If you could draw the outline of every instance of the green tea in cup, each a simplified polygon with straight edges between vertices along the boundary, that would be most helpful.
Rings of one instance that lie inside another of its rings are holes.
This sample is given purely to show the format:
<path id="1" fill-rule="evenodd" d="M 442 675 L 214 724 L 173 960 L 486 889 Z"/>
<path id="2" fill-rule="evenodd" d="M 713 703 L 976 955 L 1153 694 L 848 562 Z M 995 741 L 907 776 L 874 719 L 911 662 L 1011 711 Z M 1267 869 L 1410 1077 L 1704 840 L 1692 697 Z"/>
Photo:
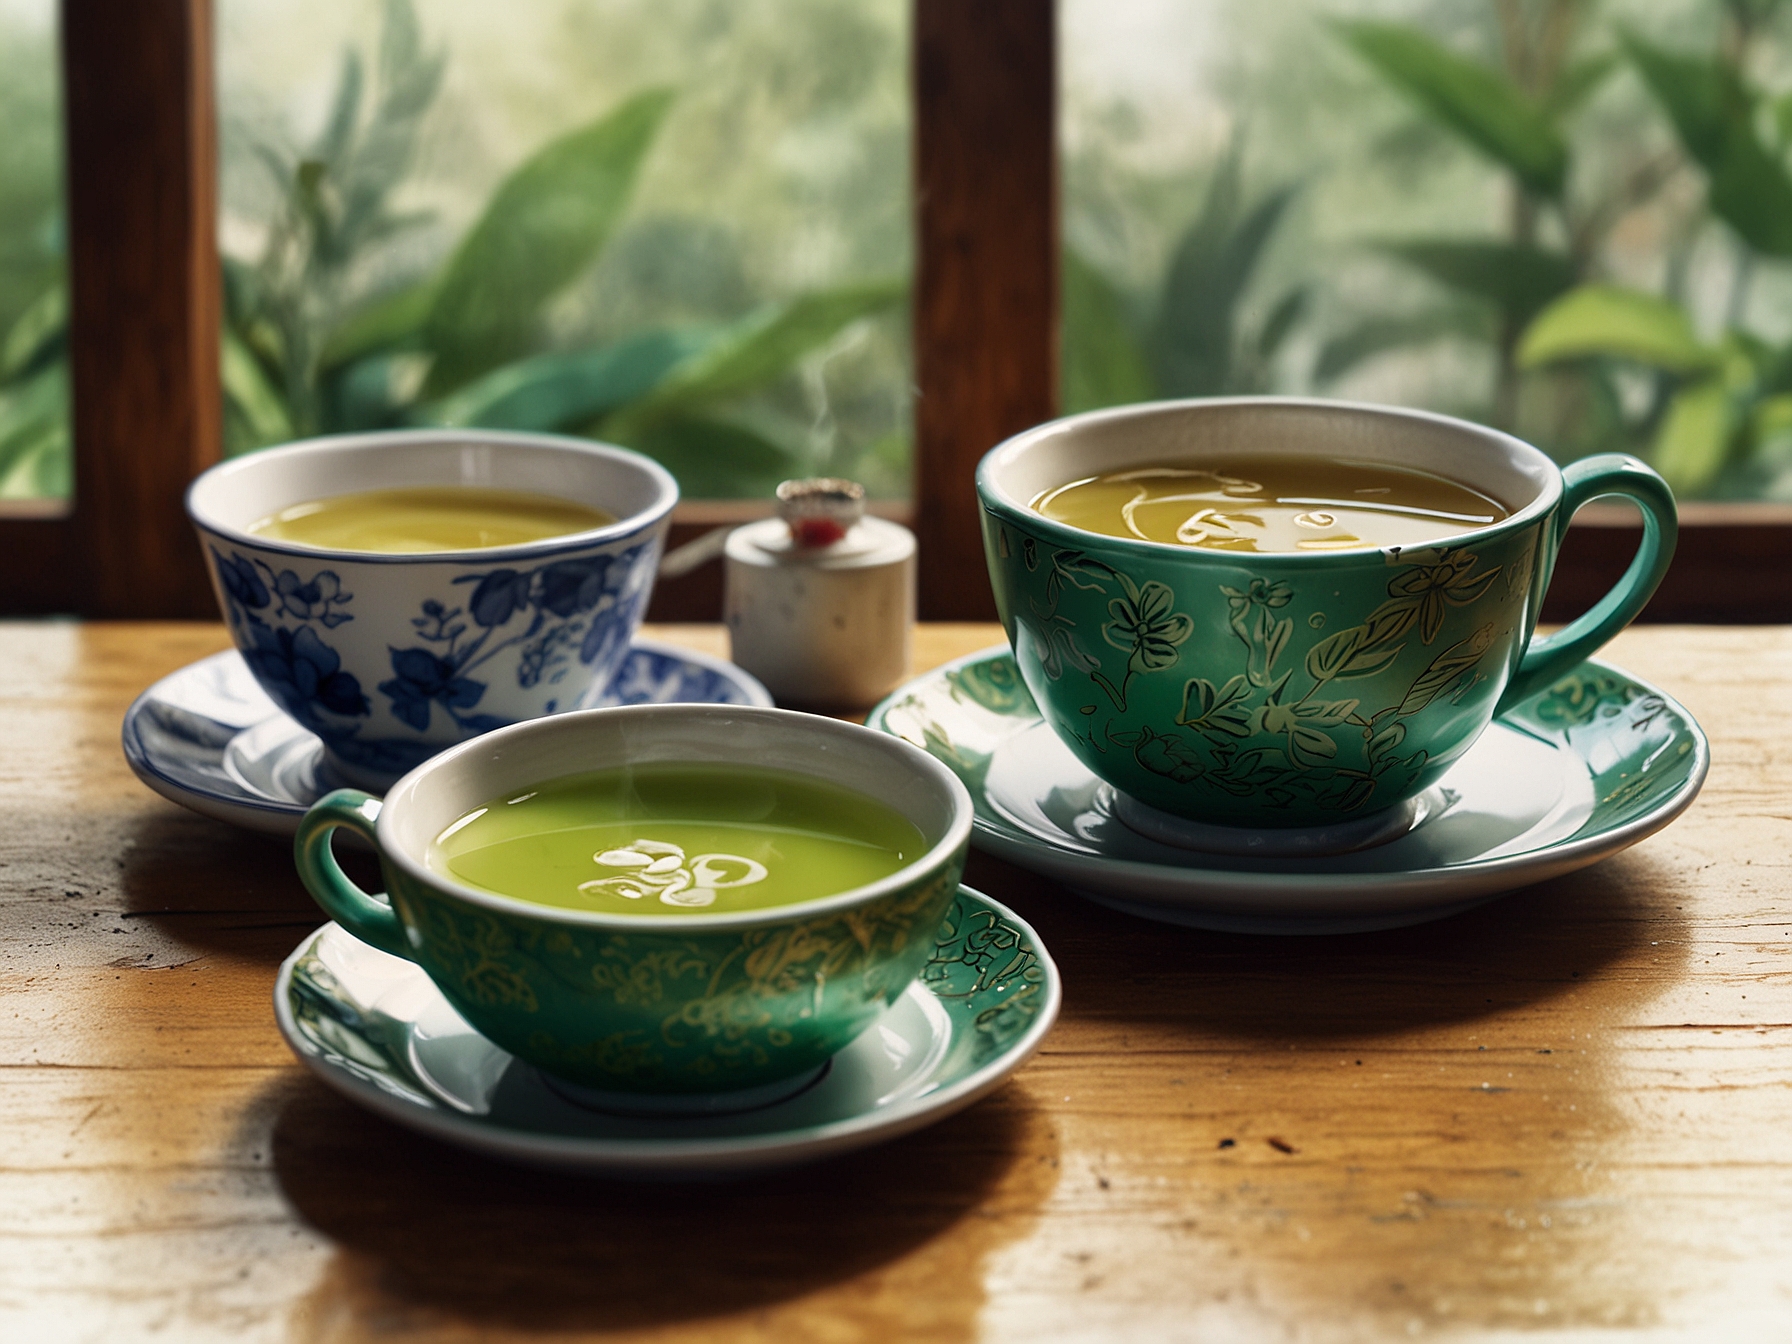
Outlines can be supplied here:
<path id="1" fill-rule="evenodd" d="M 332 549 L 394 553 L 427 553 L 513 546 L 604 527 L 618 521 L 613 513 L 576 501 L 542 494 L 482 487 L 450 485 L 369 490 L 309 500 L 285 507 L 250 524 L 245 530 L 255 537 Z"/>
<path id="2" fill-rule="evenodd" d="M 1020 679 L 1055 736 L 1091 773 L 1135 804 L 1208 826 L 1281 831 L 1320 828 L 1392 811 L 1432 787 L 1497 715 L 1575 668 L 1641 610 L 1672 556 L 1676 524 L 1671 490 L 1642 463 L 1614 454 L 1559 467 L 1538 449 L 1501 432 L 1439 415 L 1331 401 L 1278 398 L 1217 398 L 1116 407 L 1034 427 L 992 450 L 977 468 L 986 560 Z M 1534 636 L 1537 614 L 1569 519 L 1584 502 L 1625 496 L 1645 514 L 1639 557 L 1611 592 L 1562 631 Z"/>
<path id="3" fill-rule="evenodd" d="M 755 1089 L 815 1071 L 901 998 L 931 957 L 958 892 L 974 812 L 967 789 L 947 767 L 905 742 L 857 725 L 777 709 L 684 703 L 578 710 L 495 729 L 428 759 L 378 798 L 350 789 L 327 794 L 301 819 L 294 854 L 306 887 L 335 921 L 373 947 L 419 965 L 463 1018 L 494 1044 L 555 1078 L 611 1093 L 704 1095 Z M 341 827 L 378 848 L 388 898 L 360 890 L 336 864 L 329 839 Z"/>
<path id="4" fill-rule="evenodd" d="M 656 762 L 560 777 L 486 801 L 444 828 L 429 847 L 426 861 L 432 872 L 474 887 L 542 905 L 619 914 L 659 915 L 732 913 L 818 899 L 878 882 L 919 858 L 929 847 L 920 830 L 894 810 L 852 790 L 783 771 L 748 766 Z"/>
<path id="5" fill-rule="evenodd" d="M 1422 469 L 1341 458 L 1264 454 L 1237 461 L 1160 462 L 1079 478 L 1037 494 L 1029 505 L 1047 519 L 1103 535 L 1208 549 L 1252 553 L 1306 552 L 1421 545 L 1501 521 L 1510 515 L 1508 507 L 1479 490 Z"/>

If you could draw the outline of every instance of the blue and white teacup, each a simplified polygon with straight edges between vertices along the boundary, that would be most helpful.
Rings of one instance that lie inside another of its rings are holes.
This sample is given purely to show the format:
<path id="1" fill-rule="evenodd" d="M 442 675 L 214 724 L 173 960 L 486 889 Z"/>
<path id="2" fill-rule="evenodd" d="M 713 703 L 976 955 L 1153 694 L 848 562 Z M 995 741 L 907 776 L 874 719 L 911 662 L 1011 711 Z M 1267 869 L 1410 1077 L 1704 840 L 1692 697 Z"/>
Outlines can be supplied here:
<path id="1" fill-rule="evenodd" d="M 186 499 L 225 619 L 250 670 L 280 708 L 322 739 L 328 764 L 344 782 L 380 790 L 439 750 L 491 729 L 579 706 L 606 686 L 624 657 L 647 606 L 678 485 L 665 469 L 637 453 L 580 439 L 493 431 L 427 430 L 332 436 L 294 443 L 216 465 L 193 482 Z M 514 546 L 420 554 L 340 550 L 250 535 L 251 524 L 306 500 L 370 490 L 463 484 L 551 495 L 603 509 L 619 520 L 608 526 Z"/>

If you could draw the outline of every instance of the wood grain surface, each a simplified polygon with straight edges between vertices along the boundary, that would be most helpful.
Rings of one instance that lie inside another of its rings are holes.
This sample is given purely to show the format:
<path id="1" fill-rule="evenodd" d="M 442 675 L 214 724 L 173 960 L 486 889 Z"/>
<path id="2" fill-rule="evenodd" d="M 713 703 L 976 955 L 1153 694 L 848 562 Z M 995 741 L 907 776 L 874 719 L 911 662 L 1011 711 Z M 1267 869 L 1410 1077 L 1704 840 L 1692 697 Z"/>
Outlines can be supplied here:
<path id="1" fill-rule="evenodd" d="M 1360 937 L 1274 940 L 1183 931 L 1101 911 L 1017 870 L 977 857 L 971 879 L 1034 920 L 1066 977 L 1065 1013 L 1040 1055 L 989 1100 L 890 1146 L 772 1178 L 718 1186 L 631 1186 L 514 1169 L 414 1136 L 344 1103 L 299 1069 L 276 1034 L 268 997 L 278 962 L 319 919 L 279 845 L 182 812 L 136 784 L 117 747 L 121 711 L 152 679 L 226 643 L 216 625 L 14 623 L 0 632 L 0 1247 L 0 1338 L 10 1340 L 652 1340 L 657 1341 L 1573 1339 L 1779 1339 L 1792 1335 L 1792 939 L 1786 852 L 1792 814 L 1792 630 L 1651 627 L 1626 633 L 1610 656 L 1683 700 L 1711 733 L 1715 763 L 1703 798 L 1671 829 L 1598 866 L 1429 927 Z M 924 628 L 918 650 L 927 664 L 995 641 L 992 626 Z M 720 652 L 718 629 L 652 632 Z"/>

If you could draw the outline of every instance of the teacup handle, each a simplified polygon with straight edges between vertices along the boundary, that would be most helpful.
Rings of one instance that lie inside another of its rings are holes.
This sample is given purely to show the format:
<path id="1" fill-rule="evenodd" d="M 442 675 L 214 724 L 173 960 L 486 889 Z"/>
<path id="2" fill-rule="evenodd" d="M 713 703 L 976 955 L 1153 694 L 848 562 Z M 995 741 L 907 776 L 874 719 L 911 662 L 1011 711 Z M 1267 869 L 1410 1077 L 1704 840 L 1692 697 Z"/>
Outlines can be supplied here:
<path id="1" fill-rule="evenodd" d="M 1560 630 L 1531 640 L 1496 709 L 1496 714 L 1546 687 L 1588 657 L 1629 624 L 1647 603 L 1670 565 L 1677 538 L 1677 514 L 1673 493 L 1663 478 L 1639 460 L 1626 454 L 1602 454 L 1576 461 L 1563 469 L 1564 491 L 1547 550 L 1551 572 L 1573 516 L 1581 507 L 1599 497 L 1622 496 L 1637 504 L 1643 516 L 1643 538 L 1626 573 L 1596 604 Z"/>
<path id="2" fill-rule="evenodd" d="M 304 886 L 325 912 L 356 937 L 387 953 L 414 961 L 400 920 L 387 901 L 364 892 L 346 876 L 335 857 L 329 840 L 337 828 L 348 828 L 378 847 L 376 824 L 383 804 L 379 798 L 354 789 L 338 789 L 316 802 L 301 819 L 294 841 L 295 863 Z"/>

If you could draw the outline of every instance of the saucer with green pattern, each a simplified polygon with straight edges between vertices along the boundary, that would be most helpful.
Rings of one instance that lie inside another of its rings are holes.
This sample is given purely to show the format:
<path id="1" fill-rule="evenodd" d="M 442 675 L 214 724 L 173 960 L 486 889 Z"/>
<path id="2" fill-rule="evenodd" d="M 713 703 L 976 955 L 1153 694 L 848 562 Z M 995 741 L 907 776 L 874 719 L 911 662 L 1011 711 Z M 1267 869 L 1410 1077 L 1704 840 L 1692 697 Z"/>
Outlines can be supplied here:
<path id="1" fill-rule="evenodd" d="M 1452 915 L 1508 891 L 1550 879 L 1610 856 L 1664 827 L 1690 805 L 1708 773 L 1709 743 L 1689 712 L 1666 694 L 1610 664 L 1591 659 L 1498 717 L 1469 751 L 1410 810 L 1384 824 L 1372 818 L 1360 837 L 1203 827 L 1143 808 L 1095 777 L 1045 724 L 1005 645 L 959 659 L 903 685 L 872 712 L 866 724 L 916 744 L 955 770 L 973 795 L 973 846 L 1047 877 L 1102 904 L 1150 919 L 1221 931 L 1261 933 L 1340 933 L 1396 927 Z M 1331 842 L 1329 850 L 1302 845 L 1316 838 Z"/>
<path id="2" fill-rule="evenodd" d="M 701 1108 L 682 1098 L 677 1113 L 609 1109 L 599 1095 L 553 1079 L 490 1043 L 465 1022 L 418 966 L 363 943 L 332 922 L 308 936 L 282 965 L 273 995 L 279 1029 L 300 1061 L 332 1089 L 388 1119 L 453 1144 L 524 1164 L 640 1179 L 713 1179 L 813 1161 L 898 1137 L 949 1116 L 994 1090 L 1034 1052 L 1056 1018 L 1062 994 L 1058 972 L 1030 925 L 997 902 L 962 886 L 919 978 L 883 1015 L 792 1095 L 787 1088 L 771 1101 L 739 1094 L 716 1094 Z"/>

